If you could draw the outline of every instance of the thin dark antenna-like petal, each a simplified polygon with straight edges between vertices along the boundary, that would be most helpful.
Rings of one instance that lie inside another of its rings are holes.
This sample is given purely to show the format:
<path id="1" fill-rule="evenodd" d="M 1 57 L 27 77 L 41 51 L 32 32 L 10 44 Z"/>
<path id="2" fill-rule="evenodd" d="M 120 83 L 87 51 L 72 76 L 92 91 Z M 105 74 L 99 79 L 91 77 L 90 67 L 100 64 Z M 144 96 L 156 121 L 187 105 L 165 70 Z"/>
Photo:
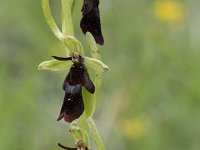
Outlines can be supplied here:
<path id="1" fill-rule="evenodd" d="M 70 57 L 64 57 L 52 56 L 54 59 L 62 61 L 72 60 L 72 58 Z"/>
<path id="2" fill-rule="evenodd" d="M 59 143 L 58 142 L 58 146 L 66 150 L 77 150 L 77 148 L 70 148 L 63 145 Z"/>

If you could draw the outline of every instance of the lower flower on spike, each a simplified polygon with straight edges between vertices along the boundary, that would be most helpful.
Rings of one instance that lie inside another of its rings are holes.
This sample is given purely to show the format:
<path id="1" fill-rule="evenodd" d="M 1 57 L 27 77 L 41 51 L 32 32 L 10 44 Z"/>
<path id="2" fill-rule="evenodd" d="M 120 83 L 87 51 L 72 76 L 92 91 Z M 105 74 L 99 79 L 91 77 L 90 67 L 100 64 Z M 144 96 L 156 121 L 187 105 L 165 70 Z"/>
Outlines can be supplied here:
<path id="1" fill-rule="evenodd" d="M 73 148 L 67 147 L 59 143 L 58 142 L 58 146 L 66 150 L 88 150 L 88 149 L 84 144 L 82 140 L 81 140 L 77 142 L 76 147 L 77 148 Z"/>
<path id="2" fill-rule="evenodd" d="M 60 113 L 60 114 L 57 120 L 61 120 L 63 117 L 66 122 L 71 122 L 81 116 L 84 110 L 84 105 L 82 93 L 82 86 L 84 86 L 88 92 L 92 93 L 92 95 L 95 91 L 95 87 L 90 78 L 85 65 L 84 64 L 84 59 L 80 56 L 75 56 L 74 54 L 74 56 L 66 58 L 59 57 L 55 56 L 53 56 L 55 60 L 56 59 L 62 61 L 72 60 L 73 64 L 74 63 L 71 67 L 69 72 L 64 81 L 63 86 L 63 90 L 65 91 L 65 95 L 62 107 Z"/>

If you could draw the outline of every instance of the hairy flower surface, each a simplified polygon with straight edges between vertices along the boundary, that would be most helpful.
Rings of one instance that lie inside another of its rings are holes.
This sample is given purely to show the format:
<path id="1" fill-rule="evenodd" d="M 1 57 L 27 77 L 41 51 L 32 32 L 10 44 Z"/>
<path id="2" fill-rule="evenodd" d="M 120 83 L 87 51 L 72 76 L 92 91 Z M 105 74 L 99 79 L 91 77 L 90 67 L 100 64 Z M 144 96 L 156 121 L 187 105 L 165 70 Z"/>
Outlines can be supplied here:
<path id="1" fill-rule="evenodd" d="M 63 86 L 63 90 L 65 91 L 65 95 L 63 104 L 61 109 L 60 114 L 57 120 L 61 120 L 63 117 L 66 122 L 71 122 L 81 116 L 84 110 L 84 105 L 82 93 L 82 86 L 84 86 L 88 91 L 89 92 L 93 94 L 95 91 L 95 87 L 90 78 L 86 68 L 83 62 L 84 61 L 82 57 L 78 56 L 78 58 L 74 58 L 70 57 L 67 58 L 57 57 L 54 56 L 55 59 L 62 61 L 67 61 L 71 59 L 73 61 L 73 65 L 71 67 L 69 72 L 64 81 Z"/>

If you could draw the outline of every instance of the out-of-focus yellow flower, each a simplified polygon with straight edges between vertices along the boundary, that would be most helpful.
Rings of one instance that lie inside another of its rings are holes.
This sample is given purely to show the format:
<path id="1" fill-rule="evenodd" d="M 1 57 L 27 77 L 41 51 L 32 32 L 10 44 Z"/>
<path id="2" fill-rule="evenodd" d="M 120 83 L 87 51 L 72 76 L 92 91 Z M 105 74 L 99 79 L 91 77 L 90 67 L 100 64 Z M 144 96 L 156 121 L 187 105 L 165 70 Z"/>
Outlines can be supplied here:
<path id="1" fill-rule="evenodd" d="M 142 138 L 146 132 L 146 128 L 145 123 L 142 119 L 138 118 L 133 118 L 135 119 L 129 119 L 121 121 L 124 123 L 120 123 L 120 128 L 123 135 L 129 138 L 136 140 L 138 140 Z"/>
<path id="2" fill-rule="evenodd" d="M 153 9 L 155 17 L 160 21 L 169 22 L 177 22 L 182 21 L 185 17 L 185 11 L 183 3 L 173 0 L 162 0 L 155 2 Z"/>

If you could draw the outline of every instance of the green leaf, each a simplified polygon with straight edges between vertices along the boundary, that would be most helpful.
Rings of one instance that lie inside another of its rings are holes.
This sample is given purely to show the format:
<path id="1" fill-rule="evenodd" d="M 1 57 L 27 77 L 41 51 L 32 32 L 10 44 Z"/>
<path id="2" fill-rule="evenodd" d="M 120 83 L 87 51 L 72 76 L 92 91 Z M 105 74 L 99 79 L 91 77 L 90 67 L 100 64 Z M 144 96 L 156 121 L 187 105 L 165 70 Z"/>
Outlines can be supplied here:
<path id="1" fill-rule="evenodd" d="M 87 32 L 86 35 L 87 42 L 89 47 L 91 51 L 91 56 L 96 59 L 99 59 L 100 61 L 101 57 L 102 56 L 100 56 L 98 48 L 96 42 L 94 38 L 90 32 Z"/>
<path id="2" fill-rule="evenodd" d="M 99 73 L 105 72 L 110 70 L 108 66 L 106 65 L 101 61 L 97 59 L 86 57 L 84 57 L 84 61 L 87 67 L 91 68 L 92 69 L 96 72 Z"/>
<path id="3" fill-rule="evenodd" d="M 54 60 L 46 61 L 45 61 L 40 64 L 39 63 L 38 70 L 42 70 L 55 71 L 62 71 L 69 70 L 71 66 L 73 63 L 70 61 L 61 61 L 53 59 Z"/>

